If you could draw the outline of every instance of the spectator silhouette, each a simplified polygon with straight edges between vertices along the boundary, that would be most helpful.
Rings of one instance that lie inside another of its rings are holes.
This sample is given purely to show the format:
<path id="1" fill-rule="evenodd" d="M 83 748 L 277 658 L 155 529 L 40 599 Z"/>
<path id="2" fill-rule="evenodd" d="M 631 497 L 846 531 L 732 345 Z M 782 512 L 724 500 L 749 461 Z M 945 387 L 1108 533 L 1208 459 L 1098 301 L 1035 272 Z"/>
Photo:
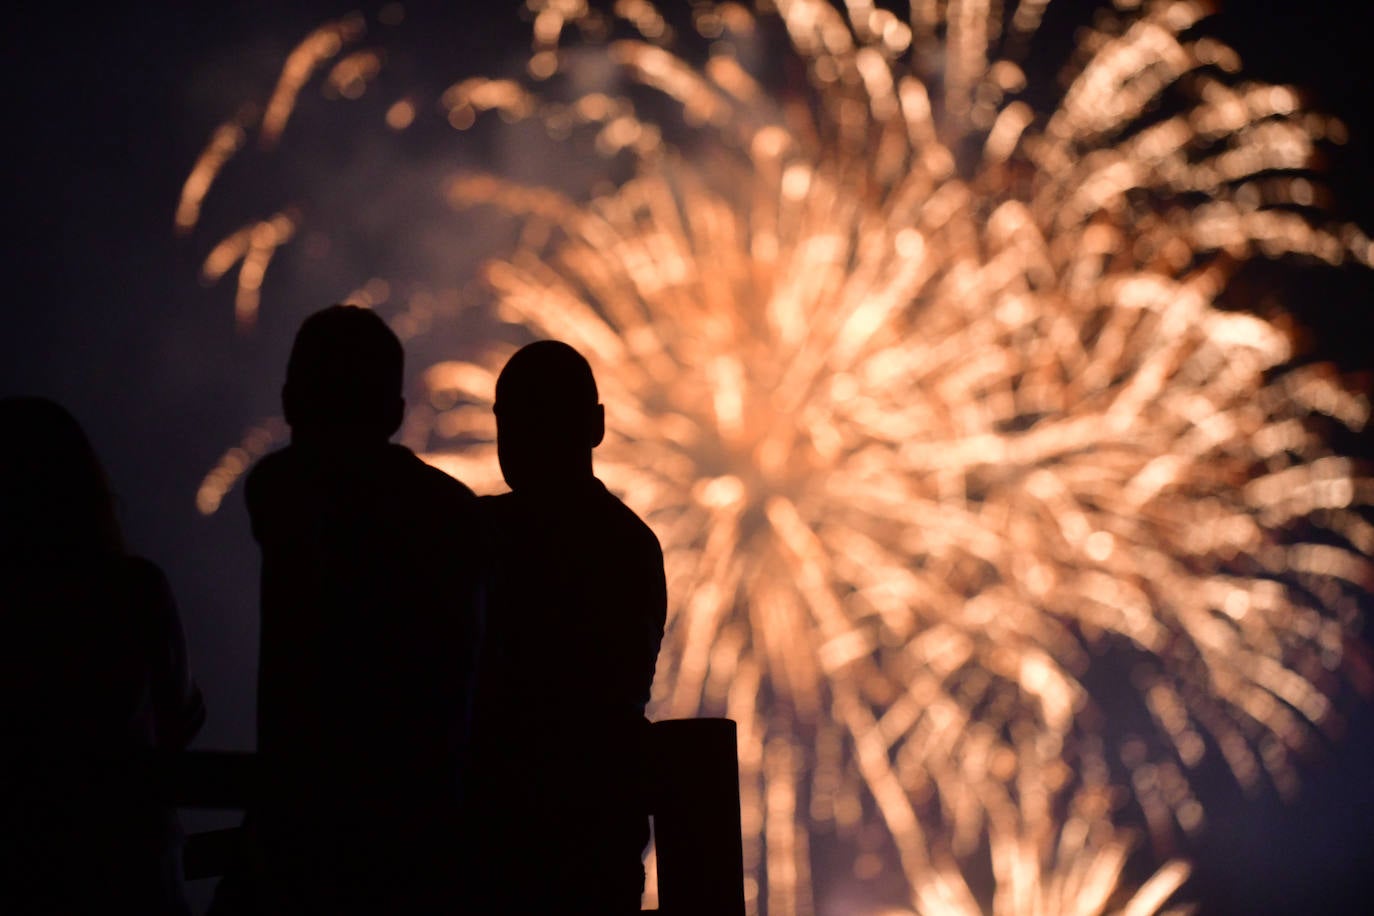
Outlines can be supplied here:
<path id="1" fill-rule="evenodd" d="M 331 306 L 309 317 L 297 333 L 281 398 L 292 435 L 290 446 L 264 458 L 248 476 L 246 494 L 253 532 L 262 552 L 260 665 L 258 683 L 258 746 L 265 772 L 261 801 L 249 811 L 250 854 L 221 882 L 217 912 L 370 913 L 439 911 L 451 894 L 468 713 L 479 621 L 471 540 L 476 501 L 467 487 L 388 440 L 402 422 L 403 353 L 399 340 L 374 313 L 354 306 Z"/>
<path id="2" fill-rule="evenodd" d="M 0 399 L 0 674 L 0 911 L 7 914 L 188 913 L 180 881 L 179 834 L 173 814 L 141 777 L 139 764 L 148 751 L 182 749 L 200 728 L 205 714 L 201 698 L 188 673 L 182 628 L 167 582 L 156 565 L 125 552 L 110 490 L 98 459 L 76 421 L 61 406 L 40 398 Z"/>
<path id="3" fill-rule="evenodd" d="M 487 633 L 479 679 L 477 754 L 481 787 L 485 889 L 482 913 L 638 913 L 644 878 L 641 856 L 649 835 L 640 772 L 644 717 L 665 621 L 666 593 L 662 551 L 652 531 L 593 475 L 592 452 L 604 436 L 604 413 L 589 364 L 570 345 L 542 340 L 522 348 L 508 362 L 497 380 L 495 404 L 500 467 L 511 492 L 480 501 L 491 552 L 487 575 Z"/>

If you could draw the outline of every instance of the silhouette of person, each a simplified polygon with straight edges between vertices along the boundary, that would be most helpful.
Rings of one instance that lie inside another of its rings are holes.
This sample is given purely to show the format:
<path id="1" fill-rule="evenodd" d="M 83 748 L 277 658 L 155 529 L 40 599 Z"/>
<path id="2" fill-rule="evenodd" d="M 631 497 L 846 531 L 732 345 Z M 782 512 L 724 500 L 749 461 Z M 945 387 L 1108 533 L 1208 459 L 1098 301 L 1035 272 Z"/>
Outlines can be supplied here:
<path id="1" fill-rule="evenodd" d="M 219 912 L 433 912 L 453 893 L 463 758 L 480 620 L 472 551 L 476 502 L 469 488 L 389 440 L 402 423 L 403 348 L 377 314 L 358 307 L 335 305 L 309 316 L 300 328 L 290 355 L 282 401 L 292 443 L 258 462 L 245 484 L 252 529 L 262 553 L 260 662 L 258 681 L 258 749 L 265 773 L 261 799 L 246 819 L 256 840 L 256 865 L 241 865 L 220 884 Z"/>
<path id="2" fill-rule="evenodd" d="M 592 452 L 604 436 L 604 413 L 589 364 L 575 349 L 558 341 L 539 341 L 520 349 L 497 378 L 495 404 L 500 468 L 512 492 L 480 500 L 490 553 L 486 572 L 487 627 L 479 680 L 476 747 L 483 823 L 483 913 L 638 913 L 644 877 L 641 859 L 649 834 L 640 773 L 644 718 L 665 621 L 666 591 L 662 550 L 653 532 L 593 475 Z"/>
<path id="3" fill-rule="evenodd" d="M 139 760 L 150 751 L 183 749 L 204 722 L 202 698 L 189 675 L 182 629 L 167 581 L 155 564 L 126 552 L 105 474 L 81 428 L 65 408 L 41 398 L 0 399 L 0 689 L 0 913 L 188 913 L 180 879 L 180 836 L 173 813 L 140 774 Z"/>

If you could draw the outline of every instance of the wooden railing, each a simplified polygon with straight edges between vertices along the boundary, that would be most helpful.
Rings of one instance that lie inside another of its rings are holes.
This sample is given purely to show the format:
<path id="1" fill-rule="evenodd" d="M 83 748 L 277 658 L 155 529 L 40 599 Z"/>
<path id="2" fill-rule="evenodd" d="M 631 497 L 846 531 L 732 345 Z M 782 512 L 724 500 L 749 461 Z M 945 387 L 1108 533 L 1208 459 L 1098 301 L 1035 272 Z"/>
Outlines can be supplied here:
<path id="1" fill-rule="evenodd" d="M 736 726 L 732 720 L 705 718 L 659 721 L 649 727 L 650 814 L 654 819 L 660 915 L 666 916 L 744 916 L 744 898 Z M 253 795 L 257 763 L 253 754 L 192 750 L 159 763 L 156 777 L 178 807 L 241 810 Z M 222 874 L 238 843 L 238 827 L 189 835 L 184 851 L 184 869 L 187 879 L 207 878 Z"/>

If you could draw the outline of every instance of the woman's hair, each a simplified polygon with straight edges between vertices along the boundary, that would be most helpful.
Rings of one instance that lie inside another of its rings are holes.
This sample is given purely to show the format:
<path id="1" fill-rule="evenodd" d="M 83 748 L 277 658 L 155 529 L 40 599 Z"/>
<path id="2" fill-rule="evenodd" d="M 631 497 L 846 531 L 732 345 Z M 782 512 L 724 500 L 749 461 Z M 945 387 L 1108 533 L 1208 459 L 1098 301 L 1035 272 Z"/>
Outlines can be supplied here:
<path id="1" fill-rule="evenodd" d="M 115 513 L 114 500 L 104 471 L 82 428 L 67 410 L 51 400 L 34 397 L 0 397 L 0 548 L 7 550 L 54 547 L 117 553 L 124 553 L 123 540 Z"/>

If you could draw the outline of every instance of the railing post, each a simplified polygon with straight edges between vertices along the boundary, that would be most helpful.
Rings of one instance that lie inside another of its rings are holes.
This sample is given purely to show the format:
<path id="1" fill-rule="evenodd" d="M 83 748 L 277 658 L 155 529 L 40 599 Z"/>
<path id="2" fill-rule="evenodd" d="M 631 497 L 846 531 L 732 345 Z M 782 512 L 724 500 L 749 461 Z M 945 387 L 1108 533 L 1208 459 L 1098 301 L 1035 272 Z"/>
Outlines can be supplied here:
<path id="1" fill-rule="evenodd" d="M 650 725 L 649 758 L 653 776 L 651 800 L 657 856 L 660 911 L 664 916 L 744 916 L 744 900 L 736 722 L 726 718 L 663 720 Z"/>

